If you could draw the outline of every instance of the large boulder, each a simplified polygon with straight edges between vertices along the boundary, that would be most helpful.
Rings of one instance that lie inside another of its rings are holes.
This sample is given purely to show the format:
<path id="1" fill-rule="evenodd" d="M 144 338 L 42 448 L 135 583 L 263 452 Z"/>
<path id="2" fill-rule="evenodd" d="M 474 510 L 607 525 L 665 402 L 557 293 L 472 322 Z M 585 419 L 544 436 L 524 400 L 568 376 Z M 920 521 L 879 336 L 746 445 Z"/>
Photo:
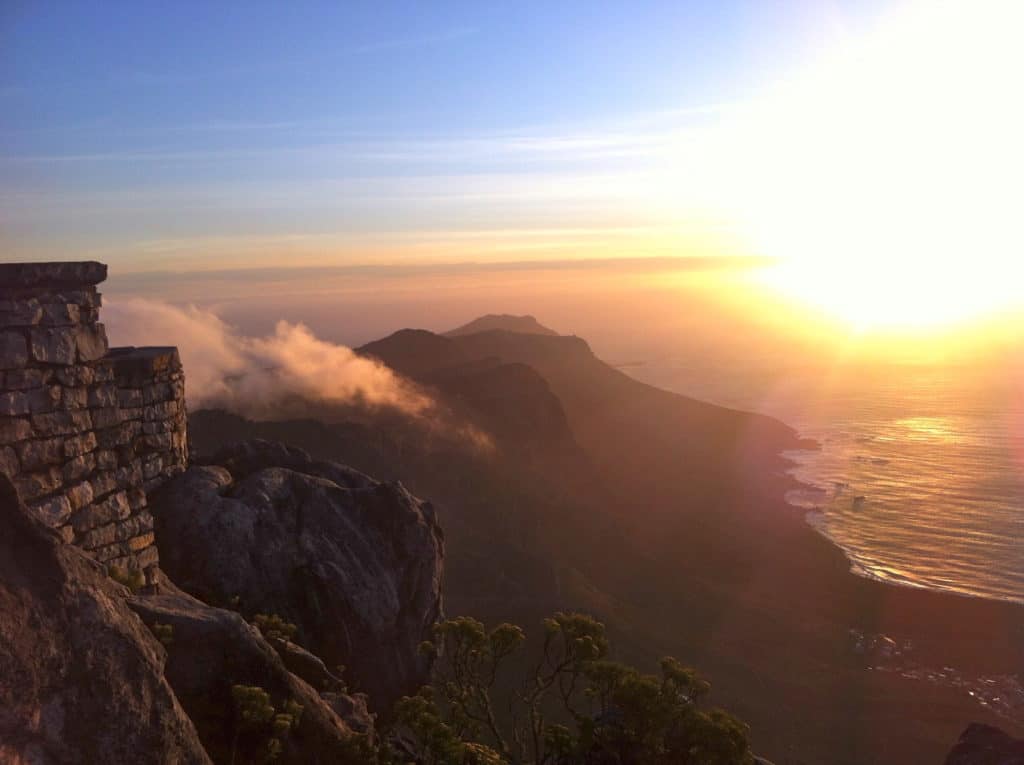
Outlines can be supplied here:
<path id="1" fill-rule="evenodd" d="M 324 660 L 331 669 L 344 664 L 348 683 L 354 690 L 368 693 L 372 708 L 386 711 L 396 699 L 428 681 L 429 664 L 417 649 L 441 614 L 442 535 L 431 505 L 410 495 L 399 483 L 383 484 L 345 466 L 313 460 L 303 452 L 267 442 L 248 442 L 228 448 L 205 466 L 195 466 L 166 484 L 151 500 L 162 567 L 181 588 L 210 603 L 229 603 L 251 618 L 257 614 L 275 614 L 299 627 L 295 641 Z"/>
<path id="2" fill-rule="evenodd" d="M 372 733 L 372 721 L 359 714 L 359 701 L 338 692 L 337 687 L 323 687 L 324 695 L 290 670 L 282 657 L 282 652 L 235 612 L 211 607 L 165 583 L 159 593 L 131 597 L 129 604 L 147 625 L 159 625 L 165 632 L 168 656 L 165 676 L 196 727 L 204 746 L 216 762 L 259 761 L 274 737 L 282 748 L 274 761 L 285 765 L 332 765 L 354 762 L 353 732 Z M 231 690 L 236 686 L 258 688 L 267 694 L 276 712 L 285 712 L 289 701 L 302 707 L 296 726 L 278 738 L 269 725 L 248 726 L 242 722 Z M 350 710 L 351 726 L 340 713 Z M 316 657 L 306 656 L 307 663 L 316 665 Z"/>
<path id="3" fill-rule="evenodd" d="M 106 763 L 198 764 L 211 762 L 194 728 L 164 677 L 165 650 L 146 625 L 126 606 L 126 589 L 108 578 L 101 568 L 77 548 L 66 545 L 23 508 L 6 476 L 0 475 L 0 762 L 39 765 Z"/>
<path id="4" fill-rule="evenodd" d="M 946 759 L 945 765 L 1024 765 L 1024 740 L 1014 738 L 998 728 L 979 723 L 972 723 L 964 731 Z"/>

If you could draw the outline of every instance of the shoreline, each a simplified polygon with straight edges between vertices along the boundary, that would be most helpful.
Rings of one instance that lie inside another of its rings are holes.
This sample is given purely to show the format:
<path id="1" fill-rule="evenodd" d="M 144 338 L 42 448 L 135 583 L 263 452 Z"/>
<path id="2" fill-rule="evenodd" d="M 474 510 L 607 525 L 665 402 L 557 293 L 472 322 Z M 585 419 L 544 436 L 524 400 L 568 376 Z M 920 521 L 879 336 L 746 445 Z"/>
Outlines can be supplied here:
<path id="1" fill-rule="evenodd" d="M 712 681 L 714 701 L 749 722 L 756 749 L 778 765 L 940 762 L 969 722 L 986 722 L 1019 737 L 1024 735 L 1024 604 L 920 587 L 903 586 L 853 573 L 845 551 L 806 522 L 805 511 L 784 499 L 795 479 L 786 472 L 773 472 L 723 500 L 701 542 L 693 544 L 693 515 L 679 516 L 670 533 L 663 529 L 647 540 L 647 548 L 662 560 L 651 574 L 671 591 L 653 595 L 640 606 L 646 613 L 644 628 L 660 638 L 662 649 L 696 667 Z M 669 554 L 672 549 L 687 549 L 686 560 Z"/>
<path id="2" fill-rule="evenodd" d="M 829 531 L 826 507 L 811 501 L 804 503 L 791 499 L 791 493 L 800 491 L 827 496 L 830 490 L 826 487 L 798 478 L 795 472 L 808 464 L 798 456 L 822 451 L 824 447 L 819 440 L 798 434 L 799 443 L 803 446 L 787 446 L 779 455 L 788 464 L 783 473 L 792 483 L 792 487 L 784 491 L 782 501 L 803 515 L 805 523 L 830 544 L 842 552 L 849 564 L 851 573 L 865 579 L 893 586 L 942 593 L 1024 606 L 1024 594 L 1016 596 L 981 592 L 963 584 L 959 587 L 947 586 L 905 578 L 888 577 L 873 570 L 871 566 L 861 561 L 854 550 L 840 542 L 834 534 Z"/>

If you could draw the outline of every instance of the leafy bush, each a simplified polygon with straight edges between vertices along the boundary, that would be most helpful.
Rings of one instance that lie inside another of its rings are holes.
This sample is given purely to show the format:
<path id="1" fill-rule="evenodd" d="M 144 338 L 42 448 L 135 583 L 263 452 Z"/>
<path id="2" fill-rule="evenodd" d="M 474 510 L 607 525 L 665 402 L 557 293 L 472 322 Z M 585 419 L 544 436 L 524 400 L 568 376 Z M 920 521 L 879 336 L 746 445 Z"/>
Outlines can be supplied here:
<path id="1" fill-rule="evenodd" d="M 231 763 L 235 762 L 241 745 L 248 754 L 247 760 L 269 762 L 278 758 L 283 750 L 283 742 L 299 724 L 303 710 L 303 706 L 294 700 L 287 700 L 279 713 L 272 703 L 269 693 L 257 686 L 233 685 L 232 690 L 232 699 L 234 703 L 234 736 L 232 746 Z"/>
<path id="2" fill-rule="evenodd" d="M 723 710 L 704 710 L 698 705 L 711 689 L 707 682 L 673 658 L 662 659 L 659 675 L 650 675 L 607 659 L 610 649 L 603 624 L 584 614 L 558 613 L 544 621 L 544 638 L 541 650 L 518 685 L 505 694 L 498 691 L 498 676 L 509 658 L 525 644 L 525 633 L 515 625 L 503 624 L 489 631 L 477 620 L 462 616 L 434 626 L 434 640 L 423 644 L 420 649 L 436 658 L 434 685 L 400 701 L 394 710 L 398 733 L 412 759 L 430 765 L 620 765 L 749 765 L 753 760 L 747 740 L 747 727 Z M 405 761 L 385 752 L 380 754 L 380 762 Z"/>

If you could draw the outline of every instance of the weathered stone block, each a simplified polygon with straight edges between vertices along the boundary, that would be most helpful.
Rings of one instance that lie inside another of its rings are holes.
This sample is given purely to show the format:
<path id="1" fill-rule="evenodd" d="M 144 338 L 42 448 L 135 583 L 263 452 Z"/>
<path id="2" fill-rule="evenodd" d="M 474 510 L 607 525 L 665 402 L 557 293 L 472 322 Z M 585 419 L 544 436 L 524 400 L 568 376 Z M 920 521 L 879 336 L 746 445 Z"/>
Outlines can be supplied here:
<path id="1" fill-rule="evenodd" d="M 31 330 L 29 334 L 29 342 L 32 358 L 39 362 L 44 363 L 64 365 L 72 365 L 76 359 L 76 328 L 70 327 L 58 327 L 56 328 L 36 328 Z"/>
<path id="2" fill-rule="evenodd" d="M 51 412 L 58 407 L 61 401 L 62 393 L 62 388 L 58 385 L 44 385 L 38 388 L 28 390 L 26 394 L 28 398 L 30 411 L 34 414 Z"/>
<path id="3" fill-rule="evenodd" d="M 23 473 L 15 477 L 13 482 L 22 501 L 29 502 L 39 499 L 55 492 L 61 487 L 62 483 L 60 472 L 55 468 L 50 468 L 45 470 L 28 473 Z"/>
<path id="4" fill-rule="evenodd" d="M 143 463 L 142 470 L 143 477 L 147 480 L 152 479 L 159 475 L 163 467 L 162 459 L 156 455 L 147 457 Z"/>
<path id="5" fill-rule="evenodd" d="M 118 392 L 115 385 L 108 383 L 93 386 L 88 392 L 88 405 L 93 408 L 108 408 L 118 406 Z"/>
<path id="6" fill-rule="evenodd" d="M 0 449 L 0 473 L 12 478 L 20 472 L 20 464 L 14 447 L 8 446 L 2 446 Z"/>
<path id="7" fill-rule="evenodd" d="M 155 537 L 153 533 L 147 533 L 133 538 L 128 541 L 129 550 L 136 552 L 151 546 L 155 543 Z"/>
<path id="8" fill-rule="evenodd" d="M 65 496 L 60 495 L 29 505 L 43 521 L 45 523 L 52 528 L 56 528 L 62 525 L 72 513 L 72 509 L 69 501 Z"/>
<path id="9" fill-rule="evenodd" d="M 117 457 L 117 465 L 122 466 L 131 464 L 137 457 L 134 442 L 131 444 L 117 447 L 116 451 Z"/>
<path id="10" fill-rule="evenodd" d="M 133 512 L 141 509 L 147 507 L 147 498 L 145 493 L 141 487 L 132 487 L 127 490 L 126 493 L 129 504 Z"/>
<path id="11" fill-rule="evenodd" d="M 119 525 L 116 523 L 111 523 L 104 526 L 97 527 L 84 532 L 79 532 L 76 537 L 78 546 L 88 551 L 111 544 L 118 541 L 118 531 Z"/>
<path id="12" fill-rule="evenodd" d="M 24 392 L 20 391 L 10 391 L 8 392 L 0 393 L 0 416 L 17 416 L 29 414 L 30 409 L 28 398 Z"/>
<path id="13" fill-rule="evenodd" d="M 109 428 L 117 426 L 121 424 L 125 418 L 123 417 L 120 409 L 116 407 L 109 407 L 105 408 L 91 410 L 91 415 L 93 426 L 98 429 Z"/>
<path id="14" fill-rule="evenodd" d="M 33 326 L 39 323 L 43 315 L 43 310 L 36 298 L 29 297 L 22 299 L 0 299 L 0 325 L 11 327 Z"/>
<path id="15" fill-rule="evenodd" d="M 62 406 L 67 409 L 84 409 L 88 404 L 88 389 L 85 387 L 64 387 L 62 397 Z"/>
<path id="16" fill-rule="evenodd" d="M 90 551 L 93 557 L 101 563 L 109 564 L 113 561 L 133 556 L 133 552 L 126 542 L 117 542 L 106 546 L 93 549 Z"/>
<path id="17" fill-rule="evenodd" d="M 14 444 L 32 436 L 33 432 L 32 426 L 29 420 L 24 418 L 0 418 L 0 444 Z"/>
<path id="18" fill-rule="evenodd" d="M 26 340 L 22 333 L 13 331 L 2 331 L 0 335 L 0 369 L 14 369 L 23 367 L 28 363 L 29 355 Z"/>
<path id="19" fill-rule="evenodd" d="M 172 449 L 172 439 L 170 433 L 159 433 L 161 434 L 144 435 L 138 440 L 142 451 L 164 451 Z"/>
<path id="20" fill-rule="evenodd" d="M 104 325 L 100 323 L 88 325 L 82 325 L 77 328 L 76 335 L 77 356 L 80 361 L 85 362 L 95 361 L 107 354 L 108 346 Z"/>
<path id="21" fill-rule="evenodd" d="M 47 303 L 42 306 L 42 311 L 41 324 L 51 326 L 68 326 L 80 324 L 80 309 L 78 305 L 73 303 Z"/>
<path id="22" fill-rule="evenodd" d="M 117 483 L 119 488 L 126 488 L 142 484 L 144 477 L 144 472 L 143 465 L 141 460 L 134 460 L 132 463 L 118 468 L 115 472 Z"/>
<path id="23" fill-rule="evenodd" d="M 94 499 L 94 493 L 91 485 L 88 481 L 84 481 L 65 490 L 65 495 L 68 499 L 74 512 L 92 503 Z"/>
<path id="24" fill-rule="evenodd" d="M 80 510 L 72 516 L 71 522 L 77 534 L 82 534 L 92 529 L 126 519 L 131 516 L 131 510 L 124 492 L 119 491 L 99 502 L 94 503 Z"/>
<path id="25" fill-rule="evenodd" d="M 69 525 L 65 524 L 56 529 L 57 530 L 65 544 L 73 544 L 75 535 L 73 528 Z"/>
<path id="26" fill-rule="evenodd" d="M 62 286 L 76 288 L 98 284 L 107 278 L 107 265 L 93 261 L 70 261 L 68 262 L 41 262 L 0 264 L 0 284 L 11 287 L 28 288 L 45 287 L 51 290 Z"/>
<path id="27" fill-rule="evenodd" d="M 134 431 L 131 424 L 126 422 L 115 427 L 97 431 L 98 445 L 104 449 L 114 449 L 119 446 L 129 445 L 134 437 Z"/>
<path id="28" fill-rule="evenodd" d="M 95 452 L 97 470 L 112 470 L 116 468 L 118 464 L 118 457 L 116 452 L 112 450 L 106 449 Z"/>
<path id="29" fill-rule="evenodd" d="M 79 481 L 92 473 L 95 468 L 95 459 L 92 454 L 86 454 L 74 458 L 65 463 L 62 469 L 62 475 L 65 483 L 69 483 Z"/>
<path id="30" fill-rule="evenodd" d="M 92 429 L 92 421 L 88 410 L 70 411 L 65 411 L 37 414 L 33 414 L 31 418 L 32 427 L 39 436 L 46 437 L 58 435 L 68 435 Z"/>
<path id="31" fill-rule="evenodd" d="M 93 489 L 94 496 L 101 497 L 115 491 L 118 487 L 117 479 L 115 471 L 110 470 L 97 473 L 90 478 L 90 483 Z"/>
<path id="32" fill-rule="evenodd" d="M 118 404 L 123 408 L 140 408 L 145 404 L 144 400 L 142 390 L 133 388 L 122 388 L 118 390 Z"/>
<path id="33" fill-rule="evenodd" d="M 144 409 L 141 407 L 128 408 L 130 407 L 121 407 L 120 413 L 123 420 L 142 420 Z"/>
<path id="34" fill-rule="evenodd" d="M 64 452 L 66 457 L 71 458 L 79 457 L 96 449 L 97 445 L 97 438 L 94 432 L 88 431 L 81 435 L 68 438 L 64 440 Z"/>
<path id="35" fill-rule="evenodd" d="M 50 438 L 49 439 L 27 440 L 19 442 L 16 447 L 21 465 L 23 470 L 28 471 L 44 470 L 53 465 L 58 465 L 62 463 L 64 458 L 63 449 L 63 438 Z"/>
<path id="36" fill-rule="evenodd" d="M 6 374 L 4 380 L 4 386 L 6 390 L 23 390 L 41 387 L 46 381 L 47 376 L 43 370 L 38 368 L 27 368 L 23 369 L 10 370 Z"/>
<path id="37" fill-rule="evenodd" d="M 55 370 L 55 375 L 58 381 L 63 385 L 72 386 L 91 385 L 97 378 L 100 372 L 88 366 L 81 365 L 77 365 L 72 367 L 63 367 Z"/>
<path id="38" fill-rule="evenodd" d="M 154 384 L 143 389 L 143 399 L 146 404 L 168 401 L 174 397 L 174 389 L 171 383 L 166 382 Z"/>

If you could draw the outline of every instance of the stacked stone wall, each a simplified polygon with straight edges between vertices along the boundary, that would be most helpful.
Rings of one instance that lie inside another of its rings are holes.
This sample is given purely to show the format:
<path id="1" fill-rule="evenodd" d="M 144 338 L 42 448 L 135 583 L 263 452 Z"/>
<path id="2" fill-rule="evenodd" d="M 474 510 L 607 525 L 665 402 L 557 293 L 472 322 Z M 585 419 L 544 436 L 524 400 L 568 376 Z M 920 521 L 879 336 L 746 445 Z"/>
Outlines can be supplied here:
<path id="1" fill-rule="evenodd" d="M 106 278 L 106 265 L 96 263 L 0 264 L 0 472 L 8 473 L 22 500 L 68 542 L 79 546 L 109 566 L 153 572 L 158 562 L 146 494 L 186 467 L 187 453 L 183 373 L 176 348 L 108 349 L 104 327 L 99 321 L 101 298 L 96 286 Z"/>

